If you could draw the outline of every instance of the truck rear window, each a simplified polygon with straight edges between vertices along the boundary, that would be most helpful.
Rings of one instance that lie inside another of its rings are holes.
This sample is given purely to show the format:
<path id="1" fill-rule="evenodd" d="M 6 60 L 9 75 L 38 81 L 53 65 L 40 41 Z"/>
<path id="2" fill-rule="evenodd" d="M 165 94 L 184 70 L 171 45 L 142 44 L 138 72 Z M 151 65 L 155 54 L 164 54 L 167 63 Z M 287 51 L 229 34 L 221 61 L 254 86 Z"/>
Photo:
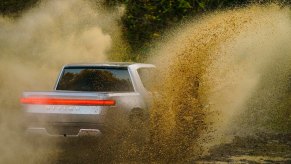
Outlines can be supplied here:
<path id="1" fill-rule="evenodd" d="M 60 77 L 56 90 L 80 91 L 84 91 L 107 92 L 130 92 L 134 90 L 131 82 L 129 73 L 127 68 L 122 68 L 124 67 L 119 68 L 99 67 L 69 67 L 64 69 L 61 78 Z"/>

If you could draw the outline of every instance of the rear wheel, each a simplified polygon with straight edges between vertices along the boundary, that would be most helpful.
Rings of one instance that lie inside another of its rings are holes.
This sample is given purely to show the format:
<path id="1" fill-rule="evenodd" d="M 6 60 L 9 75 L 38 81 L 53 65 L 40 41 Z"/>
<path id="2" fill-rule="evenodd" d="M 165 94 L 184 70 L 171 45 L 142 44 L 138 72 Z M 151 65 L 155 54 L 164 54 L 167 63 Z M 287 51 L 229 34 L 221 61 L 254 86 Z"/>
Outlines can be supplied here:
<path id="1" fill-rule="evenodd" d="M 129 128 L 131 139 L 136 143 L 140 145 L 140 146 L 145 144 L 146 143 L 149 136 L 148 133 L 148 117 L 147 112 L 140 108 L 135 108 L 131 110 L 129 117 Z"/>
<path id="2" fill-rule="evenodd" d="M 144 110 L 140 108 L 133 108 L 130 113 L 129 118 L 129 126 L 134 129 L 139 129 L 144 127 L 142 126 L 144 126 L 147 119 L 146 120 L 146 115 Z"/>

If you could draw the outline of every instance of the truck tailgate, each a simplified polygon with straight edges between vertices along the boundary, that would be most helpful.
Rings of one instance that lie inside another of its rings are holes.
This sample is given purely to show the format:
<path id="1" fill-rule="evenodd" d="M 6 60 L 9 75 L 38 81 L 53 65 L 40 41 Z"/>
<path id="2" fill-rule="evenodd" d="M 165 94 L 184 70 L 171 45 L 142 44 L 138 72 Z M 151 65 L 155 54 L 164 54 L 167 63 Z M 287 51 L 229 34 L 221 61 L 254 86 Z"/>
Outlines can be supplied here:
<path id="1" fill-rule="evenodd" d="M 115 105 L 115 100 L 109 99 L 107 93 L 86 92 L 64 91 L 56 91 L 52 92 L 24 92 L 21 101 L 29 122 L 50 123 L 102 123 L 103 121 L 102 115 L 104 116 L 108 108 Z"/>

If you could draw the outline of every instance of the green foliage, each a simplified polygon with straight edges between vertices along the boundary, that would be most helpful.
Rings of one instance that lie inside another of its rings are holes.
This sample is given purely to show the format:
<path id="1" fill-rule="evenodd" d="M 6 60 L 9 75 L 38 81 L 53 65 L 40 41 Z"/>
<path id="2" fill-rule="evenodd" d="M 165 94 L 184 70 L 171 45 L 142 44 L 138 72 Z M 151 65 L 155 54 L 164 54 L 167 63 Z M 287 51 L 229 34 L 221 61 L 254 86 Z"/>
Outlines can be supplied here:
<path id="1" fill-rule="evenodd" d="M 37 3 L 40 0 L 0 0 L 0 13 L 6 15 L 14 15 L 19 13 L 24 10 L 29 8 Z"/>
<path id="2" fill-rule="evenodd" d="M 147 52 L 147 49 L 151 47 L 151 42 L 161 38 L 166 28 L 172 27 L 176 25 L 180 22 L 184 20 L 197 14 L 203 13 L 212 10 L 243 4 L 248 2 L 248 0 L 163 0 L 159 1 L 153 0 L 115 0 L 105 4 L 112 6 L 122 3 L 126 4 L 126 13 L 123 18 L 122 21 L 124 28 L 124 34 L 132 49 L 132 53 L 136 55 L 141 55 Z M 137 56 L 133 56 L 134 58 Z"/>

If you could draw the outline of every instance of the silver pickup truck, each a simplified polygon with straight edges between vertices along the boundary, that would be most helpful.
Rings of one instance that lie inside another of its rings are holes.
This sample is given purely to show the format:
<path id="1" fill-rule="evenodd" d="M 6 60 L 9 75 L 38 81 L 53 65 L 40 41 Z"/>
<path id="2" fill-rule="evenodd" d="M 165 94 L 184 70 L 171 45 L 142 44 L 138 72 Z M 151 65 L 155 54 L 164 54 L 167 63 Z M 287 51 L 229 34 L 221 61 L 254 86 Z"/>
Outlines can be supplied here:
<path id="1" fill-rule="evenodd" d="M 59 76 L 53 91 L 47 92 L 24 92 L 21 101 L 26 118 L 27 126 L 27 133 L 37 133 L 49 135 L 79 136 L 85 134 L 99 134 L 104 132 L 110 128 L 110 122 L 113 118 L 124 117 L 130 122 L 136 116 L 140 116 L 149 106 L 151 99 L 151 94 L 147 89 L 146 78 L 143 77 L 156 67 L 152 64 L 132 63 L 109 63 L 105 64 L 73 64 L 64 66 Z M 111 117 L 110 114 L 115 114 L 115 117 Z M 124 116 L 120 113 L 126 113 Z"/>

